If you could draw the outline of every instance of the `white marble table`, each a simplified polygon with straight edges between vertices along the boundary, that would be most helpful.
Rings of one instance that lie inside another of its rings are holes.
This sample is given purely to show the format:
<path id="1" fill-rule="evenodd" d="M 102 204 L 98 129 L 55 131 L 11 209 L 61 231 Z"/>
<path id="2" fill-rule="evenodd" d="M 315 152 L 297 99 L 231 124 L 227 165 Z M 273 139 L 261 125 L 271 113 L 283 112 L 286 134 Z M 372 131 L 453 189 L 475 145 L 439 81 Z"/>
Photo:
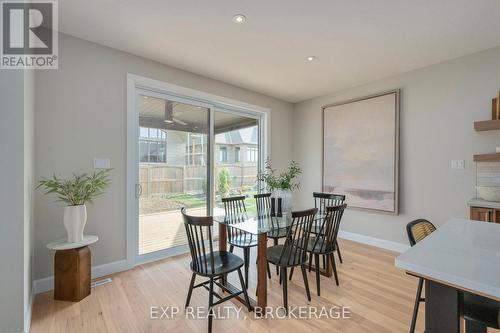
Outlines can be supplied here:
<path id="1" fill-rule="evenodd" d="M 447 326 L 450 332 L 461 331 L 460 321 L 455 323 L 454 319 L 460 320 L 461 291 L 466 291 L 500 301 L 500 224 L 474 221 L 463 219 L 451 219 L 426 238 L 396 258 L 395 265 L 405 270 L 409 274 L 424 278 L 426 282 L 426 332 L 439 332 L 435 327 L 441 324 L 438 318 L 445 318 L 451 326 Z M 444 326 L 440 326 L 441 331 Z"/>
<path id="2" fill-rule="evenodd" d="M 97 242 L 98 240 L 98 236 L 92 235 L 84 235 L 82 241 L 78 242 L 67 242 L 66 238 L 52 242 L 46 245 L 48 249 L 57 250 L 64 250 L 73 249 L 90 245 Z"/>

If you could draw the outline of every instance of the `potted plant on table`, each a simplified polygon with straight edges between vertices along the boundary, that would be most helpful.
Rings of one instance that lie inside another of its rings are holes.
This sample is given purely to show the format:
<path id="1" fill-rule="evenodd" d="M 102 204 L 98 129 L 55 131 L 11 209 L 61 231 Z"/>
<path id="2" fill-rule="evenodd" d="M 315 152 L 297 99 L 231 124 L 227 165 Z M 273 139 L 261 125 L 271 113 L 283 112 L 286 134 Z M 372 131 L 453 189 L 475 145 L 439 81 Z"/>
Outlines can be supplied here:
<path id="1" fill-rule="evenodd" d="M 278 174 L 276 169 L 273 170 L 270 159 L 267 159 L 265 163 L 265 170 L 259 173 L 257 177 L 258 181 L 265 182 L 269 191 L 271 191 L 271 197 L 276 198 L 282 198 L 282 209 L 285 213 L 291 210 L 292 202 L 292 190 L 300 187 L 300 183 L 296 182 L 296 178 L 302 173 L 301 169 L 298 163 L 294 161 L 291 162 L 287 169 Z"/>
<path id="2" fill-rule="evenodd" d="M 87 219 L 86 203 L 92 203 L 96 197 L 104 193 L 105 188 L 110 184 L 109 175 L 110 169 L 104 169 L 89 175 L 90 174 L 77 175 L 73 174 L 73 178 L 67 180 L 58 178 L 54 175 L 52 179 L 44 179 L 39 181 L 37 188 L 44 187 L 46 191 L 45 194 L 55 193 L 59 200 L 67 204 L 64 211 L 64 225 L 66 229 L 69 243 L 79 242 L 83 240 L 83 232 Z"/>

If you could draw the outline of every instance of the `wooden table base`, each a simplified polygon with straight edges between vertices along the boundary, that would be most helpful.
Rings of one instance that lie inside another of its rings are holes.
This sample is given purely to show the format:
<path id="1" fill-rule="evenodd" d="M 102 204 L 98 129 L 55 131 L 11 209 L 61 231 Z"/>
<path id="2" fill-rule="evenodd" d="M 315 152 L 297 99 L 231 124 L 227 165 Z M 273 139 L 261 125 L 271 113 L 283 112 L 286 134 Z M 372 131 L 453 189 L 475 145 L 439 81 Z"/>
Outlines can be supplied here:
<path id="1" fill-rule="evenodd" d="M 259 307 L 263 309 L 267 307 L 267 262 L 265 258 L 267 257 L 267 233 L 257 235 L 258 241 L 257 250 L 258 254 L 257 275 L 257 300 L 253 299 L 252 295 L 249 295 L 250 304 L 252 308 Z M 227 251 L 227 226 L 223 224 L 219 224 L 219 251 Z M 226 279 L 225 284 L 226 288 L 233 292 L 237 292 L 239 289 L 230 283 Z M 245 302 L 240 296 L 234 298 L 243 303 Z M 263 260 L 259 259 L 263 257 Z"/>
<path id="2" fill-rule="evenodd" d="M 91 279 L 91 253 L 88 245 L 80 248 L 65 250 L 59 250 L 55 252 L 54 267 L 54 299 L 56 300 L 77 302 L 90 295 Z"/>

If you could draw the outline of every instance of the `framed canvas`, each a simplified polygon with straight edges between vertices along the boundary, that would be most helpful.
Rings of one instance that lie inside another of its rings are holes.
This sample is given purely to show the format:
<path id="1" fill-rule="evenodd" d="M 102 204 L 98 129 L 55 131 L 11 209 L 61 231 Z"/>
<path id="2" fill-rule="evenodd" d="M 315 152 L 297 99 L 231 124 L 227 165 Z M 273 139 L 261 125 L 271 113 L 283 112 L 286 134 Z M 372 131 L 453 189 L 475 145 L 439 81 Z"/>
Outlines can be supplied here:
<path id="1" fill-rule="evenodd" d="M 333 193 L 346 195 L 346 201 L 349 207 L 394 214 L 398 214 L 398 195 L 399 181 L 398 176 L 399 154 L 399 110 L 400 90 L 391 91 L 334 104 L 322 106 L 323 122 L 323 168 L 322 183 L 323 191 Z"/>

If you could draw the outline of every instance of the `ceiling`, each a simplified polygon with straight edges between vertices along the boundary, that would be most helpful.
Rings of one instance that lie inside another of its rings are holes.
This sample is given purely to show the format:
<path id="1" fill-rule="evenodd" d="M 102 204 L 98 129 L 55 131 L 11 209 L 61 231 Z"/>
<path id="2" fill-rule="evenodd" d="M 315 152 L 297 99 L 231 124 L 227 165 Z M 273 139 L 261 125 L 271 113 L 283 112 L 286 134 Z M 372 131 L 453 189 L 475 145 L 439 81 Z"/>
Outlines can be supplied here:
<path id="1" fill-rule="evenodd" d="M 218 80 L 292 102 L 300 101 L 340 90 L 500 45 L 500 0 L 345 0 L 268 0 L 264 1 L 222 0 L 201 1 L 191 0 L 61 0 L 59 4 L 59 25 L 62 32 Z M 246 14 L 247 22 L 239 25 L 232 21 L 233 14 Z M 318 57 L 314 62 L 305 61 L 310 54 Z"/>
<path id="2" fill-rule="evenodd" d="M 208 109 L 188 104 L 176 102 L 171 102 L 173 107 L 173 117 L 181 121 L 186 124 L 172 123 L 165 123 L 165 104 L 166 100 L 149 96 L 140 96 L 138 102 L 138 106 L 140 125 L 146 127 L 159 128 L 182 131 L 206 133 L 207 129 Z M 255 119 L 244 117 L 236 114 L 225 112 L 215 111 L 214 116 L 214 122 L 215 134 L 224 133 L 233 130 L 255 126 L 257 123 Z"/>

